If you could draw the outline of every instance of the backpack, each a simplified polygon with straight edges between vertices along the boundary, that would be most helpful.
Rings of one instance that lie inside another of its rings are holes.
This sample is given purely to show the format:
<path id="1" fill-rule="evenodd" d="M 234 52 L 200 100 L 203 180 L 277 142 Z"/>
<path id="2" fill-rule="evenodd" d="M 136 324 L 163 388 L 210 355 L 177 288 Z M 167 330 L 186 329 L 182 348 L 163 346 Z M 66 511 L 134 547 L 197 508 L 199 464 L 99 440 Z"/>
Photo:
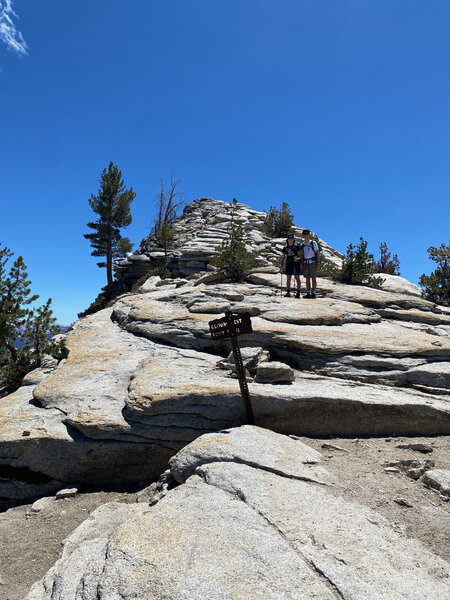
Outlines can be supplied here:
<path id="1" fill-rule="evenodd" d="M 313 242 L 316 242 L 317 246 L 317 251 L 315 251 L 315 255 L 314 259 L 309 259 L 312 260 L 317 260 L 317 252 L 319 255 L 319 257 L 323 255 L 322 250 L 322 248 L 319 240 L 317 239 L 311 239 L 308 243 L 310 244 L 312 249 L 314 250 Z M 305 243 L 306 242 L 302 242 L 299 247 L 300 250 L 303 254 L 303 250 Z"/>

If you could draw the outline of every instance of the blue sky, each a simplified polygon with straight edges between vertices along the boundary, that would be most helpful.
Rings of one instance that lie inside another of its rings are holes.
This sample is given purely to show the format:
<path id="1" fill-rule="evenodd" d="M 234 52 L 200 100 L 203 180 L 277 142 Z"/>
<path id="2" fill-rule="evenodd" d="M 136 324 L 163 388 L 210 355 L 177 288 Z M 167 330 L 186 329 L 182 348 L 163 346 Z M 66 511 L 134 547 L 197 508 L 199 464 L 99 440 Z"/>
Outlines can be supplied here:
<path id="1" fill-rule="evenodd" d="M 287 200 L 299 225 L 310 228 L 340 251 L 363 235 L 374 253 L 383 240 L 400 257 L 402 274 L 414 282 L 434 268 L 426 253 L 427 247 L 449 241 L 450 145 L 450 3 L 446 0 L 308 0 L 127 0 L 79 0 L 75 3 L 53 0 L 0 0 L 0 241 L 25 258 L 34 290 L 43 301 L 52 296 L 55 315 L 61 323 L 68 324 L 90 303 L 106 280 L 105 269 L 99 269 L 83 234 L 93 216 L 87 200 L 97 189 L 101 172 L 111 160 L 120 166 L 126 183 L 138 193 L 132 207 L 133 223 L 125 232 L 137 247 L 154 219 L 152 199 L 161 179 L 174 172 L 188 201 L 203 195 L 229 201 L 234 197 L 260 211 Z"/>

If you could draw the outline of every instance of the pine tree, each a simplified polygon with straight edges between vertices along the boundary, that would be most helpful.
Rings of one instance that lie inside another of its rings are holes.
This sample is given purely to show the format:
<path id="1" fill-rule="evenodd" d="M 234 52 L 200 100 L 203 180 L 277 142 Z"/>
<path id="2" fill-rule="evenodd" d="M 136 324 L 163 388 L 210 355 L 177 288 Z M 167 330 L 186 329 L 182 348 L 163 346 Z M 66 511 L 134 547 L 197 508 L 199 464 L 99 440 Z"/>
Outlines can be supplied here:
<path id="1" fill-rule="evenodd" d="M 6 246 L 0 249 L 0 346 L 9 352 L 13 361 L 18 360 L 18 351 L 14 343 L 19 330 L 25 325 L 29 312 L 28 306 L 39 297 L 36 295 L 31 295 L 30 284 L 24 261 L 21 255 L 14 262 L 7 274 L 7 265 L 13 254 Z"/>
<path id="2" fill-rule="evenodd" d="M 387 244 L 384 242 L 379 245 L 380 253 L 380 257 L 379 261 L 374 262 L 374 273 L 385 273 L 398 276 L 400 275 L 400 263 L 397 254 L 394 254 L 391 259 L 391 252 L 389 252 Z"/>
<path id="3" fill-rule="evenodd" d="M 289 205 L 285 202 L 283 202 L 279 210 L 274 207 L 270 207 L 269 211 L 263 225 L 263 231 L 269 236 L 278 238 L 281 237 L 285 237 L 290 233 L 293 226 L 293 217 Z"/>
<path id="4" fill-rule="evenodd" d="M 256 265 L 257 254 L 248 251 L 245 242 L 245 234 L 242 225 L 234 222 L 234 214 L 237 203 L 237 199 L 233 198 L 232 220 L 228 229 L 229 238 L 223 241 L 221 245 L 216 249 L 218 253 L 210 263 L 216 267 L 218 273 L 222 280 L 226 281 L 237 282 L 242 281 L 245 277 Z"/>
<path id="5" fill-rule="evenodd" d="M 382 278 L 373 276 L 373 255 L 367 252 L 367 242 L 361 236 L 359 244 L 356 247 L 352 244 L 348 244 L 346 257 L 343 262 L 339 277 L 342 283 L 351 284 L 361 284 L 379 286 L 385 281 Z"/>
<path id="6" fill-rule="evenodd" d="M 31 370 L 39 366 L 43 354 L 50 354 L 60 359 L 64 350 L 62 345 L 48 338 L 60 332 L 59 327 L 55 326 L 55 319 L 52 314 L 50 298 L 41 308 L 31 309 L 30 305 L 40 296 L 31 294 L 30 285 L 31 285 L 23 258 L 19 256 L 8 270 L 8 263 L 13 254 L 7 247 L 0 247 L 0 387 L 4 386 L 11 392 L 19 386 L 24 375 Z"/>
<path id="7" fill-rule="evenodd" d="M 427 251 L 430 259 L 437 263 L 437 269 L 428 276 L 424 274 L 420 277 L 419 284 L 424 288 L 425 292 L 430 299 L 435 302 L 450 305 L 450 240 L 448 246 L 444 242 L 438 247 L 429 247 Z"/>
<path id="8" fill-rule="evenodd" d="M 121 236 L 120 228 L 129 226 L 132 221 L 130 210 L 130 205 L 135 196 L 133 189 L 126 190 L 121 171 L 111 161 L 108 168 L 103 170 L 100 181 L 100 187 L 97 195 L 91 195 L 89 203 L 94 212 L 99 215 L 97 221 L 87 223 L 88 227 L 95 231 L 83 235 L 90 240 L 93 249 L 91 256 L 106 257 L 105 261 L 96 263 L 101 268 L 107 268 L 107 282 L 106 297 L 110 298 L 112 294 L 113 280 L 112 267 L 113 259 L 125 256 L 127 252 L 131 251 L 132 246 L 129 239 Z"/>

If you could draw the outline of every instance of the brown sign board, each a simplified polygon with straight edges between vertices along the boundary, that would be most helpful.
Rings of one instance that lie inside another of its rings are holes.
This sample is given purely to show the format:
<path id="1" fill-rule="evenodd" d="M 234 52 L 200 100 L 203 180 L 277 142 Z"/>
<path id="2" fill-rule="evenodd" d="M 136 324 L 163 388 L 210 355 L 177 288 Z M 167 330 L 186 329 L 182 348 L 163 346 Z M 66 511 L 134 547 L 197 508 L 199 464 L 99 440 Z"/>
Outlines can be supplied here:
<path id="1" fill-rule="evenodd" d="M 227 338 L 253 332 L 250 317 L 250 313 L 244 313 L 240 314 L 231 314 L 219 319 L 214 320 L 209 322 L 210 332 L 213 340 L 227 339 Z"/>

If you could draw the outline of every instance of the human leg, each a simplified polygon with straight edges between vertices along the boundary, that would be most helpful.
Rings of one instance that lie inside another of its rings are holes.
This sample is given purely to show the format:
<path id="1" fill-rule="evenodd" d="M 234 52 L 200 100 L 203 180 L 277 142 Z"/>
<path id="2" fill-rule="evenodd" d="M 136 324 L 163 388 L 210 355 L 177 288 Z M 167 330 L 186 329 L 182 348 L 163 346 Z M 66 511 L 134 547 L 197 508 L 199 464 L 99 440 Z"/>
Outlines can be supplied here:
<path id="1" fill-rule="evenodd" d="M 307 296 L 310 296 L 311 292 L 311 279 L 310 277 L 306 277 L 306 284 L 307 292 Z"/>
<path id="2" fill-rule="evenodd" d="M 311 265 L 312 288 L 312 297 L 315 298 L 316 296 L 316 291 L 317 283 L 316 279 L 317 271 L 317 264 L 315 263 Z"/>
<path id="3" fill-rule="evenodd" d="M 297 289 L 296 292 L 296 298 L 300 298 L 301 285 L 300 280 L 300 275 L 297 275 L 296 273 L 295 277 Z"/>
<path id="4" fill-rule="evenodd" d="M 290 291 L 291 277 L 292 277 L 289 273 L 286 277 L 286 293 L 285 295 L 289 297 L 290 295 Z"/>

